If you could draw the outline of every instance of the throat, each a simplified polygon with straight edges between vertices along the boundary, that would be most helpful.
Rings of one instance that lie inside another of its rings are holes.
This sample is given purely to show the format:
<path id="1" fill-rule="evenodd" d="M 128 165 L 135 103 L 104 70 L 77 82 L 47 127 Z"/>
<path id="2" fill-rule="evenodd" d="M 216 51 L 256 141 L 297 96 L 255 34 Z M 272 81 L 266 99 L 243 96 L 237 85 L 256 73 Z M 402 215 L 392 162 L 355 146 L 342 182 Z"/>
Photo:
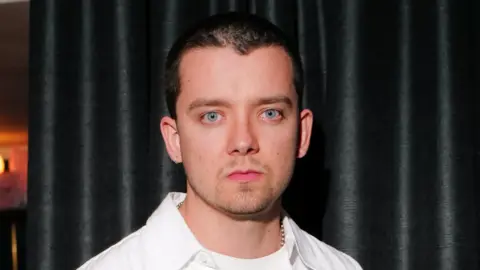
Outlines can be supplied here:
<path id="1" fill-rule="evenodd" d="M 204 212 L 198 216 L 199 211 L 193 211 L 189 207 L 188 202 L 182 201 L 177 206 L 191 232 L 203 247 L 221 255 L 241 259 L 255 259 L 265 257 L 279 251 L 285 244 L 285 230 L 281 216 L 267 222 L 248 220 L 237 221 L 218 213 L 211 211 Z"/>

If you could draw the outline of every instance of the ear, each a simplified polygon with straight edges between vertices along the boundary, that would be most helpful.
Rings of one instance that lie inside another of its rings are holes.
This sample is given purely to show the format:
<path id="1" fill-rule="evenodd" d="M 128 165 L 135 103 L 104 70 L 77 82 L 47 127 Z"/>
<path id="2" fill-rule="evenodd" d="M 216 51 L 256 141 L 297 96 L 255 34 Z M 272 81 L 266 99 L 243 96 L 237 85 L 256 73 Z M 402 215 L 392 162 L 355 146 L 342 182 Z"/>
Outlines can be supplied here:
<path id="1" fill-rule="evenodd" d="M 175 120 L 170 117 L 166 116 L 161 119 L 160 128 L 164 141 L 167 151 L 172 161 L 176 163 L 181 163 L 182 161 L 180 142 L 177 125 Z"/>
<path id="2" fill-rule="evenodd" d="M 299 135 L 300 137 L 298 141 L 299 142 L 297 154 L 297 158 L 301 158 L 305 156 L 307 153 L 310 144 L 310 140 L 312 131 L 313 119 L 313 114 L 311 110 L 305 109 L 300 112 L 300 130 Z"/>

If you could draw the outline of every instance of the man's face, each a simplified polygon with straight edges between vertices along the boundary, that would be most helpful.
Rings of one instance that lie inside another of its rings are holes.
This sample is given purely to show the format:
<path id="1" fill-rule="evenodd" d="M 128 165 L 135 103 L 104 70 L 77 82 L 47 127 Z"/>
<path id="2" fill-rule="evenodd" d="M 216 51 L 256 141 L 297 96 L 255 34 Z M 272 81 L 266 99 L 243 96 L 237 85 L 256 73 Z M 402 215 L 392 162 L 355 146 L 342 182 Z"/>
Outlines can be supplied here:
<path id="1" fill-rule="evenodd" d="M 281 47 L 267 47 L 257 49 L 246 55 L 240 55 L 230 48 L 204 48 L 192 49 L 183 55 L 179 69 L 181 88 L 176 107 L 177 117 L 176 121 L 168 117 L 162 119 L 162 131 L 170 157 L 176 162 L 183 162 L 187 178 L 187 192 L 199 198 L 212 207 L 234 216 L 249 216 L 263 213 L 275 203 L 288 185 L 292 175 L 296 158 L 305 155 L 309 144 L 313 114 L 307 109 L 298 114 L 297 96 L 293 83 L 293 71 L 290 58 Z"/>

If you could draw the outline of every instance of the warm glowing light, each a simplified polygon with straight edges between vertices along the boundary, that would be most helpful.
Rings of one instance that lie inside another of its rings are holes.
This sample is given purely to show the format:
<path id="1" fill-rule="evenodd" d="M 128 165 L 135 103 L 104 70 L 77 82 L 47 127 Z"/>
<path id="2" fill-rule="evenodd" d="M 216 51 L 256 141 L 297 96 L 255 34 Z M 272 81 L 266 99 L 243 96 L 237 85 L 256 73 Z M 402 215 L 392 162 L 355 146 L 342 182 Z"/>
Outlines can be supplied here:
<path id="1" fill-rule="evenodd" d="M 0 147 L 9 147 L 28 144 L 28 132 L 26 131 L 7 131 L 1 130 L 2 128 L 0 127 Z"/>
<path id="2" fill-rule="evenodd" d="M 18 254 L 17 239 L 17 235 L 16 228 L 15 224 L 12 224 L 11 231 L 11 250 L 12 256 L 13 270 L 18 270 Z"/>
<path id="3" fill-rule="evenodd" d="M 5 161 L 3 157 L 1 155 L 0 158 L 0 174 L 3 174 L 5 170 Z"/>

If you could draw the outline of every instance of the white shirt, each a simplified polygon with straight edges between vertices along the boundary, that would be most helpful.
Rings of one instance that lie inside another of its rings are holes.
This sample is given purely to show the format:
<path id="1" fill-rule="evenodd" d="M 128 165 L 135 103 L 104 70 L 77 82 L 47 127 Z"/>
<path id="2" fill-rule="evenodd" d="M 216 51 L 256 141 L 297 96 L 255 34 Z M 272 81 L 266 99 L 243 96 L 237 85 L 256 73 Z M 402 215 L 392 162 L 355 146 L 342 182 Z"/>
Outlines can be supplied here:
<path id="1" fill-rule="evenodd" d="M 205 255 L 205 257 L 198 260 L 192 260 L 184 270 L 190 270 L 213 269 L 204 267 L 209 267 L 207 262 L 212 259 L 212 265 L 217 269 L 240 270 L 263 270 L 267 269 L 284 270 L 292 270 L 292 266 L 289 260 L 288 250 L 284 244 L 283 247 L 277 251 L 267 256 L 254 259 L 244 259 L 236 258 L 213 252 L 209 252 L 209 255 Z"/>
<path id="2" fill-rule="evenodd" d="M 218 264 L 226 263 L 217 254 L 205 249 L 197 240 L 188 227 L 176 206 L 185 199 L 186 193 L 173 192 L 168 194 L 161 204 L 154 212 L 143 227 L 129 235 L 117 243 L 83 264 L 78 270 L 181 270 L 202 269 L 207 270 L 231 270 L 220 268 Z M 292 270 L 362 270 L 359 264 L 348 255 L 320 241 L 311 235 L 299 228 L 289 216 L 285 215 L 283 222 L 285 233 L 285 249 L 288 261 Z"/>

